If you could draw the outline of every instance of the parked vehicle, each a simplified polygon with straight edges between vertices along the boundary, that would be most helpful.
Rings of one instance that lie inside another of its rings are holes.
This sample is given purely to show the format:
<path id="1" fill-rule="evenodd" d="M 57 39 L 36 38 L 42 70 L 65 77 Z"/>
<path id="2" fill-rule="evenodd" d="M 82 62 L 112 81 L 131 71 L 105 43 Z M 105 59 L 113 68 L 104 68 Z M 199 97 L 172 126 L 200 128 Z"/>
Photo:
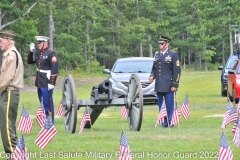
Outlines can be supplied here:
<path id="1" fill-rule="evenodd" d="M 236 63 L 238 59 L 238 57 L 234 54 L 232 54 L 228 59 L 225 65 L 226 66 L 220 66 L 219 65 L 218 70 L 222 70 L 221 75 L 221 96 L 223 97 L 227 97 L 227 86 L 228 74 L 229 76 L 228 71 L 231 70 Z"/>
<path id="2" fill-rule="evenodd" d="M 111 70 L 107 69 L 103 69 L 103 73 L 109 74 L 108 78 L 112 83 L 113 92 L 113 96 L 117 98 L 122 98 L 126 96 L 127 94 L 129 81 L 130 77 L 132 74 L 136 74 L 139 76 L 142 86 L 143 95 L 143 99 L 145 104 L 153 104 L 157 103 L 157 96 L 155 90 L 154 92 L 155 82 L 151 83 L 149 81 L 149 75 L 150 75 L 153 63 L 153 58 L 147 57 L 132 57 L 130 58 L 121 58 L 117 60 L 116 61 Z"/>
<path id="3" fill-rule="evenodd" d="M 238 59 L 236 64 L 234 65 L 233 69 L 228 71 L 229 74 L 227 82 L 227 95 L 229 99 L 231 102 L 235 102 L 237 104 L 239 102 L 240 94 L 240 59 Z"/>

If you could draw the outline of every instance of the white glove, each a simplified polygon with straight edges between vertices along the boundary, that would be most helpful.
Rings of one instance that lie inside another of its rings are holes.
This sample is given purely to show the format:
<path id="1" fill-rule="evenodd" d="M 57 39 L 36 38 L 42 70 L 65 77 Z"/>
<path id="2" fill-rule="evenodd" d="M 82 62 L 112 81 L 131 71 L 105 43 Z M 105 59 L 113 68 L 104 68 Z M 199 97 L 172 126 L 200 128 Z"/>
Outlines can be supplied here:
<path id="1" fill-rule="evenodd" d="M 54 85 L 50 84 L 48 84 L 48 90 L 50 90 L 54 89 Z"/>
<path id="2" fill-rule="evenodd" d="M 32 43 L 30 45 L 30 50 L 32 53 L 35 49 L 35 45 L 36 44 Z"/>

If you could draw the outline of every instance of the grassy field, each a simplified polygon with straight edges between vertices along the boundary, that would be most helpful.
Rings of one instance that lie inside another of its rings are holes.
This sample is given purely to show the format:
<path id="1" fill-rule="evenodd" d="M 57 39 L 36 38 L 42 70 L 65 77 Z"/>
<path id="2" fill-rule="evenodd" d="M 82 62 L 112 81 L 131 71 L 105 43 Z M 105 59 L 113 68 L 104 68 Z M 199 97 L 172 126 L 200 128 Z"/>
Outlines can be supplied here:
<path id="1" fill-rule="evenodd" d="M 40 130 L 34 118 L 34 124 L 33 129 L 30 135 L 24 134 L 26 145 L 31 159 L 41 160 L 42 159 L 73 159 L 71 160 L 80 159 L 90 160 L 101 159 L 117 159 L 117 154 L 119 150 L 119 145 L 122 128 L 127 137 L 132 153 L 133 159 L 213 159 L 217 159 L 221 134 L 222 132 L 221 125 L 227 105 L 227 99 L 220 95 L 220 71 L 215 71 L 211 72 L 182 72 L 179 90 L 177 93 L 177 101 L 180 106 L 183 102 L 186 94 L 189 96 L 190 116 L 187 120 L 180 117 L 180 125 L 170 129 L 163 128 L 159 125 L 156 129 L 155 124 L 158 114 L 158 108 L 156 105 L 148 106 L 144 106 L 144 112 L 141 130 L 139 132 L 130 130 L 128 124 L 127 119 L 122 120 L 120 116 L 121 107 L 109 107 L 104 110 L 91 129 L 84 129 L 82 135 L 78 134 L 79 130 L 79 125 L 83 113 L 83 109 L 78 110 L 78 120 L 76 134 L 71 134 L 66 132 L 61 118 L 56 118 L 55 123 L 58 133 L 45 149 L 41 150 L 34 142 Z M 22 93 L 20 105 L 23 104 L 31 115 L 35 115 L 39 106 L 37 99 L 37 95 L 34 91 L 29 93 Z M 89 99 L 91 87 L 101 82 L 97 82 L 94 84 L 77 85 L 77 99 Z M 233 134 L 231 131 L 233 123 L 224 129 L 229 144 L 234 155 L 234 159 L 239 159 L 240 155 L 239 148 L 232 144 Z M 61 91 L 55 91 L 54 95 L 55 107 L 56 112 L 61 98 Z M 0 145 L 1 158 L 3 158 L 3 147 Z M 19 107 L 19 116 L 21 112 L 21 106 Z M 22 134 L 18 131 L 18 135 Z"/>

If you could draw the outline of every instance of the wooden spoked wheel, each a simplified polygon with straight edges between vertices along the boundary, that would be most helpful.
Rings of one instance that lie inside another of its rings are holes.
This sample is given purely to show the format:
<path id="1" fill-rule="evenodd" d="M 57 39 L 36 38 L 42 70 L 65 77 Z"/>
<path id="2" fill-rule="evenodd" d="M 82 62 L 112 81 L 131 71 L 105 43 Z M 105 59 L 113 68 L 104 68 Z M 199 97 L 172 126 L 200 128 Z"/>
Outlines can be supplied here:
<path id="1" fill-rule="evenodd" d="M 128 121 L 130 129 L 136 131 L 140 131 L 142 122 L 143 110 L 143 95 L 141 83 L 140 78 L 139 79 L 138 75 L 132 74 L 129 80 L 128 92 L 127 97 L 128 118 Z"/>
<path id="2" fill-rule="evenodd" d="M 63 85 L 62 92 L 62 96 L 63 114 L 63 118 L 65 127 L 67 132 L 74 133 L 75 133 L 77 119 L 77 115 L 78 105 L 76 95 L 76 89 L 74 81 L 71 75 L 67 75 L 64 80 Z"/>

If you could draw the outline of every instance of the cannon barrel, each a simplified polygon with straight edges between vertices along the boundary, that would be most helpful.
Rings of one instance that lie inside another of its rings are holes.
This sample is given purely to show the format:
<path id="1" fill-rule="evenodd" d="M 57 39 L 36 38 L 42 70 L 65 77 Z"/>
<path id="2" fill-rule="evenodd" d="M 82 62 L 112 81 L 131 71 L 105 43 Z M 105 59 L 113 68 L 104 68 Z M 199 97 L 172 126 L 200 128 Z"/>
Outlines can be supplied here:
<path id="1" fill-rule="evenodd" d="M 107 80 L 105 80 L 100 84 L 98 86 L 98 91 L 100 94 L 108 92 L 112 87 L 112 85 L 111 81 Z"/>

